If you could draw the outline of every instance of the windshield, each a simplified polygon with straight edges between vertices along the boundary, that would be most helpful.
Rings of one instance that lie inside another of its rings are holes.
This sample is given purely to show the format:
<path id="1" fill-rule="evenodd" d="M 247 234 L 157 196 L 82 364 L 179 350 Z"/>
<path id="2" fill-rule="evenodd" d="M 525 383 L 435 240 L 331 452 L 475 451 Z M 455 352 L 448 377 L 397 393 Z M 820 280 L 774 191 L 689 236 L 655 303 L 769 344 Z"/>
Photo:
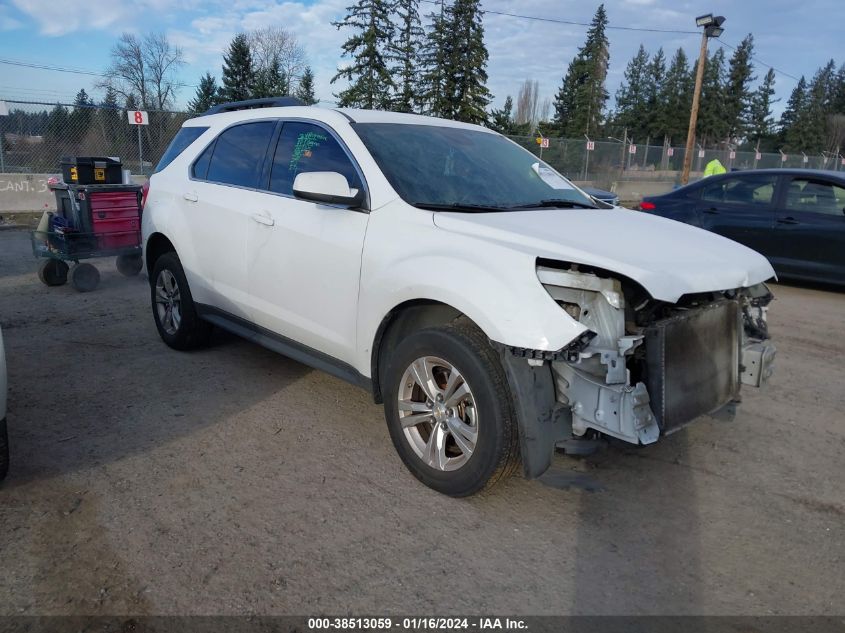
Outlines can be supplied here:
<path id="1" fill-rule="evenodd" d="M 366 123 L 355 125 L 355 129 L 393 187 L 406 202 L 422 208 L 474 211 L 502 211 L 536 208 L 596 207 L 594 202 L 578 190 L 566 179 L 531 153 L 499 135 L 478 130 L 438 126 L 406 124 Z"/>

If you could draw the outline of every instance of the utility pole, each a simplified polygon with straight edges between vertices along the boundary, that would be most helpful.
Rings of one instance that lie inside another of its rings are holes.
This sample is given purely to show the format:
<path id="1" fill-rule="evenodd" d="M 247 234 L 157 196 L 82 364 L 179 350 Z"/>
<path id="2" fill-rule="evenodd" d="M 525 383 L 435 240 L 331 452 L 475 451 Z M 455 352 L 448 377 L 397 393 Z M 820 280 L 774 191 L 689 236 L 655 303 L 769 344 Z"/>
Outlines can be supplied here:
<path id="1" fill-rule="evenodd" d="M 725 19 L 722 15 L 715 17 L 711 14 L 696 17 L 696 26 L 703 26 L 704 30 L 702 36 L 699 59 L 697 69 L 685 153 L 680 185 L 688 184 L 692 158 L 692 154 L 695 141 L 695 136 L 701 89 L 703 80 L 704 67 L 707 59 L 707 42 L 709 37 L 719 37 L 723 32 L 721 25 Z"/>

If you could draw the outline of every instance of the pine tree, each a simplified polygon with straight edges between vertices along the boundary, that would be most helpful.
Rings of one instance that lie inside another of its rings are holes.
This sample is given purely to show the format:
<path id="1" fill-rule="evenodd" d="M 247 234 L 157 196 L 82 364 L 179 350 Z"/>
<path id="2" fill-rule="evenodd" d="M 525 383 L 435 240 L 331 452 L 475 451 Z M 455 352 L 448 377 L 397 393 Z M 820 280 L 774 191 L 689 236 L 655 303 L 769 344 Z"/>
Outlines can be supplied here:
<path id="1" fill-rule="evenodd" d="M 624 73 L 624 80 L 616 94 L 616 111 L 613 122 L 618 126 L 628 127 L 634 137 L 639 137 L 641 129 L 646 117 L 648 93 L 647 78 L 649 74 L 649 56 L 644 46 L 640 45 L 639 50 L 629 62 Z"/>
<path id="2" fill-rule="evenodd" d="M 596 131 L 602 120 L 605 104 L 609 96 L 605 87 L 609 61 L 609 43 L 605 33 L 608 21 L 603 3 L 597 9 L 587 33 L 586 41 L 570 64 L 555 101 L 555 121 L 568 136 L 590 135 Z"/>
<path id="3" fill-rule="evenodd" d="M 315 95 L 314 80 L 314 75 L 310 67 L 306 67 L 299 82 L 295 92 L 295 96 L 306 105 L 314 105 L 318 103 L 318 100 Z"/>
<path id="4" fill-rule="evenodd" d="M 492 110 L 490 114 L 490 127 L 494 130 L 502 134 L 512 134 L 514 125 L 513 116 L 513 102 L 512 97 L 508 95 L 502 108 Z"/>
<path id="5" fill-rule="evenodd" d="M 489 55 L 484 40 L 484 33 L 480 0 L 455 0 L 454 4 L 447 9 L 448 31 L 451 35 L 444 44 L 443 100 L 445 108 L 438 114 L 442 117 L 477 124 L 487 123 L 487 106 L 492 101 L 492 96 L 486 86 L 488 76 L 486 70 Z"/>
<path id="6" fill-rule="evenodd" d="M 397 89 L 394 101 L 393 109 L 402 112 L 413 112 L 420 108 L 422 99 L 419 86 L 420 51 L 425 34 L 421 26 L 418 10 L 419 0 L 397 0 L 395 7 L 399 25 L 396 41 L 391 44 L 389 57 L 393 64 L 391 70 Z"/>
<path id="7" fill-rule="evenodd" d="M 659 134 L 663 134 L 676 144 L 685 142 L 688 130 L 689 116 L 691 105 L 694 80 L 689 68 L 687 58 L 683 49 L 679 48 L 673 57 L 665 76 L 658 100 L 657 116 L 655 127 Z"/>
<path id="8" fill-rule="evenodd" d="M 444 75 L 445 49 L 450 43 L 445 8 L 445 0 L 442 0 L 440 13 L 432 12 L 427 17 L 431 23 L 422 43 L 419 57 L 420 69 L 420 84 L 419 91 L 421 102 L 421 112 L 427 114 L 438 115 L 447 109 L 444 91 Z"/>
<path id="9" fill-rule="evenodd" d="M 67 133 L 71 141 L 75 143 L 81 143 L 87 134 L 94 115 L 93 102 L 89 97 L 85 90 L 81 88 L 75 96 L 73 110 L 70 114 L 68 120 L 69 127 Z"/>
<path id="10" fill-rule="evenodd" d="M 390 6 L 387 0 L 360 0 L 355 4 L 347 8 L 348 13 L 342 21 L 331 23 L 339 29 L 343 27 L 355 29 L 355 33 L 349 37 L 343 45 L 343 55 L 352 58 L 352 63 L 341 69 L 331 80 L 331 84 L 342 78 L 349 81 L 350 85 L 338 94 L 338 104 L 342 107 L 356 107 L 370 109 L 390 109 L 395 85 L 387 64 L 388 51 L 393 41 L 395 28 L 390 19 Z"/>
<path id="11" fill-rule="evenodd" d="M 799 117 L 804 110 L 807 99 L 807 83 L 805 77 L 802 75 L 791 93 L 784 110 L 779 121 L 778 141 L 787 151 L 800 145 L 800 134 L 796 127 Z"/>
<path id="12" fill-rule="evenodd" d="M 729 137 L 735 140 L 741 139 L 746 135 L 749 122 L 752 99 L 751 83 L 757 78 L 753 75 L 752 57 L 753 51 L 753 36 L 749 33 L 736 49 L 730 60 L 724 102 L 724 108 Z"/>
<path id="13" fill-rule="evenodd" d="M 701 140 L 702 145 L 714 144 L 726 140 L 730 129 L 726 114 L 725 97 L 725 57 L 723 49 L 719 49 L 706 61 L 702 86 L 700 107 L 697 125 L 697 135 Z"/>
<path id="14" fill-rule="evenodd" d="M 660 115 L 661 96 L 666 77 L 666 58 L 661 46 L 653 57 L 648 66 L 645 78 L 644 92 L 646 96 L 646 107 L 643 117 L 644 124 L 640 134 L 640 138 L 645 131 L 645 137 L 657 138 L 666 133 L 659 125 Z"/>
<path id="15" fill-rule="evenodd" d="M 761 149 L 768 151 L 774 149 L 772 142 L 774 122 L 772 115 L 772 105 L 777 101 L 773 99 L 775 92 L 774 88 L 775 78 L 774 69 L 770 68 L 761 83 L 752 95 L 751 101 L 748 134 L 748 140 L 756 145 L 759 141 Z"/>
<path id="16" fill-rule="evenodd" d="M 110 149 L 110 155 L 122 155 L 124 152 L 124 145 L 125 133 L 121 133 L 125 128 L 125 120 L 122 120 L 123 114 L 119 107 L 118 100 L 118 96 L 115 90 L 109 87 L 106 91 L 105 95 L 100 107 L 97 112 L 97 116 L 104 139 Z"/>
<path id="17" fill-rule="evenodd" d="M 247 36 L 242 33 L 238 33 L 231 42 L 228 51 L 224 56 L 224 60 L 222 76 L 222 86 L 220 90 L 220 97 L 225 101 L 240 101 L 252 98 L 255 79 L 252 58 Z"/>
<path id="18" fill-rule="evenodd" d="M 818 69 L 807 89 L 807 97 L 804 108 L 799 112 L 792 137 L 792 148 L 807 152 L 817 153 L 827 149 L 827 121 L 831 111 L 832 95 L 836 71 L 834 60 L 830 60 L 827 65 Z"/>
<path id="19" fill-rule="evenodd" d="M 218 102 L 219 89 L 216 82 L 216 78 L 208 72 L 200 79 L 194 99 L 189 102 L 188 107 L 189 111 L 196 114 L 200 114 L 206 111 Z"/>
<path id="20" fill-rule="evenodd" d="M 279 97 L 288 95 L 290 91 L 290 84 L 289 79 L 286 73 L 282 68 L 278 55 L 274 54 L 264 68 L 258 70 L 255 74 L 255 80 L 253 88 L 253 98 Z"/>

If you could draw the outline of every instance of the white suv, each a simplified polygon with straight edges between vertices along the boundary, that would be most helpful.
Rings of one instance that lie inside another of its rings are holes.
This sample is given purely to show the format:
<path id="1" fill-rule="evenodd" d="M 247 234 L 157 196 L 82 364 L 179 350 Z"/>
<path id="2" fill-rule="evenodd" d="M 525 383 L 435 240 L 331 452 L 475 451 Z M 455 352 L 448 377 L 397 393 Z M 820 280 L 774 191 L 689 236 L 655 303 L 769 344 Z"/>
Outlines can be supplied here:
<path id="1" fill-rule="evenodd" d="M 772 297 L 763 282 L 774 275 L 765 257 L 722 237 L 681 223 L 619 208 L 603 208 L 548 165 L 504 137 L 482 127 L 421 116 L 374 111 L 336 110 L 260 101 L 221 105 L 183 125 L 149 182 L 142 224 L 154 319 L 163 341 L 180 351 L 205 345 L 215 325 L 368 389 L 384 408 L 391 439 L 409 471 L 430 487 L 453 496 L 470 495 L 506 477 L 521 463 L 528 478 L 544 473 L 556 449 L 604 435 L 646 445 L 702 415 L 730 411 L 738 400 L 741 382 L 759 386 L 769 374 L 774 349 L 768 341 L 765 309 Z"/>

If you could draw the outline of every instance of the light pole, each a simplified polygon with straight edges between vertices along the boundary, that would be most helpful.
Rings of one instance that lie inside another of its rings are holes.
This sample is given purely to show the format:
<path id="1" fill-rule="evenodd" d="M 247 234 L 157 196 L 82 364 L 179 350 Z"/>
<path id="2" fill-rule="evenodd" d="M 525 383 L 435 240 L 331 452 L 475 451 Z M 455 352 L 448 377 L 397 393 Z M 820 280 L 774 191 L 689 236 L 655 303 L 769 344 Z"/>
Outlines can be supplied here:
<path id="1" fill-rule="evenodd" d="M 722 16 L 714 16 L 710 13 L 696 18 L 696 26 L 704 28 L 701 44 L 694 89 L 683 167 L 681 178 L 681 185 L 688 184 L 692 157 L 700 98 L 704 67 L 707 57 L 707 42 L 710 37 L 718 37 L 725 31 L 721 26 L 726 19 Z"/>

